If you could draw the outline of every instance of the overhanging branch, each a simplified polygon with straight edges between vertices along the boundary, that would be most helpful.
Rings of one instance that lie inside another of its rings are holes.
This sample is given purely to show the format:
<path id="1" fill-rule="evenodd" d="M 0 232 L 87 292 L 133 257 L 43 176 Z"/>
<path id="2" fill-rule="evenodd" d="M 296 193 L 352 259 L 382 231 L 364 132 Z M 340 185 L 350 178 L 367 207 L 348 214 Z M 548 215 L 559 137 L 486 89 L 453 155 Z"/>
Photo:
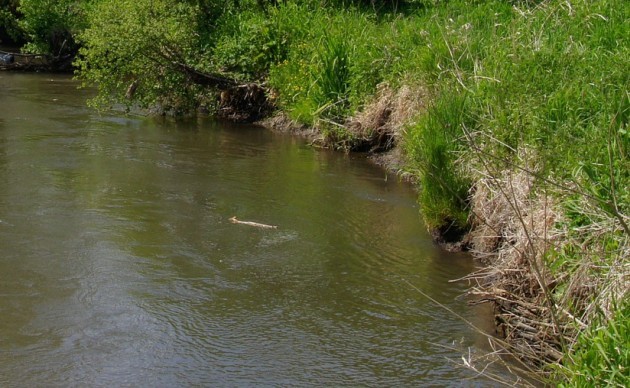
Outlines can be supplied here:
<path id="1" fill-rule="evenodd" d="M 189 77 L 191 81 L 197 84 L 207 86 L 214 87 L 220 90 L 227 90 L 239 86 L 241 83 L 234 79 L 214 73 L 209 73 L 203 72 L 190 65 L 186 64 L 181 55 L 176 51 L 165 45 L 162 45 L 159 52 L 162 57 L 168 61 L 177 69 L 181 71 Z"/>

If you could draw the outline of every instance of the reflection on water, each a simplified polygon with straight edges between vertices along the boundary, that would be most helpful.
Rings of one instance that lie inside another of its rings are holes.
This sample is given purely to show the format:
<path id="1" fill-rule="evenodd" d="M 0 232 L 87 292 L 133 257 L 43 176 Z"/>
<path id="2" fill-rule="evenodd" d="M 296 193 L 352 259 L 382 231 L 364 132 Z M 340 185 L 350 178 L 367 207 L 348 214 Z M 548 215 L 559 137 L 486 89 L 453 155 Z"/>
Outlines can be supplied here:
<path id="1" fill-rule="evenodd" d="M 489 381 L 457 366 L 461 351 L 448 349 L 482 346 L 484 339 L 444 310 L 428 302 L 409 283 L 482 327 L 490 327 L 488 313 L 458 300 L 466 285 L 447 282 L 472 270 L 469 257 L 441 252 L 432 245 L 420 222 L 412 190 L 358 157 L 313 150 L 295 138 L 271 134 L 256 127 L 225 125 L 205 119 L 178 121 L 98 114 L 83 107 L 89 91 L 80 91 L 70 79 L 56 76 L 0 73 L 0 374 L 0 385 L 174 386 L 179 385 L 474 385 L 487 386 Z M 271 231 L 228 222 L 230 216 L 280 226 Z"/>

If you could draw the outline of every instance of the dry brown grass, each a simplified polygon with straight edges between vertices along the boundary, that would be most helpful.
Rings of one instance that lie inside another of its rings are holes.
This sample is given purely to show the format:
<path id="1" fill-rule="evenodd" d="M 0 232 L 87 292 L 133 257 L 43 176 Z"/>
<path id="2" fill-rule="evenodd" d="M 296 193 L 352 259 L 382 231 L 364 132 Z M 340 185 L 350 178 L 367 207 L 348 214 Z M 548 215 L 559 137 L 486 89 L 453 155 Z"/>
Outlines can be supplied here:
<path id="1" fill-rule="evenodd" d="M 356 150 L 378 152 L 386 151 L 394 147 L 399 141 L 405 125 L 409 124 L 412 118 L 425 110 L 427 101 L 427 92 L 425 88 L 417 86 L 404 86 L 397 90 L 393 90 L 388 84 L 380 84 L 375 99 L 360 112 L 348 120 L 344 126 L 350 132 L 354 143 L 351 149 Z"/>
<path id="2" fill-rule="evenodd" d="M 561 357 L 562 342 L 558 339 L 546 292 L 550 288 L 552 280 L 541 261 L 555 237 L 551 229 L 558 216 L 550 199 L 532 194 L 534 179 L 528 173 L 503 171 L 499 176 L 490 176 L 480 179 L 476 184 L 471 203 L 475 226 L 470 236 L 473 255 L 486 261 L 487 267 L 472 276 L 479 283 L 471 292 L 485 301 L 494 301 L 496 308 L 496 318 L 499 331 L 516 351 L 532 361 L 542 358 L 551 361 L 558 361 Z"/>
<path id="3" fill-rule="evenodd" d="M 482 301 L 494 302 L 497 327 L 514 354 L 529 364 L 539 367 L 549 363 L 561 362 L 565 351 L 573 346 L 579 333 L 602 311 L 609 316 L 614 305 L 627 295 L 630 284 L 630 265 L 627 259 L 630 255 L 628 237 L 618 223 L 595 206 L 590 207 L 594 223 L 581 229 L 570 229 L 565 221 L 559 199 L 568 194 L 556 188 L 551 196 L 536 180 L 535 166 L 527 162 L 535 159 L 533 155 L 521 154 L 520 168 L 507 168 L 501 171 L 492 171 L 482 162 L 476 174 L 479 178 L 472 191 L 471 200 L 473 230 L 469 236 L 473 254 L 484 261 L 486 267 L 469 277 L 477 282 L 470 292 Z M 619 246 L 612 264 L 603 244 L 614 235 Z M 572 262 L 555 254 L 570 246 L 577 249 L 580 257 Z M 567 260 L 560 265 L 553 260 Z M 589 208 L 585 198 L 583 207 Z"/>

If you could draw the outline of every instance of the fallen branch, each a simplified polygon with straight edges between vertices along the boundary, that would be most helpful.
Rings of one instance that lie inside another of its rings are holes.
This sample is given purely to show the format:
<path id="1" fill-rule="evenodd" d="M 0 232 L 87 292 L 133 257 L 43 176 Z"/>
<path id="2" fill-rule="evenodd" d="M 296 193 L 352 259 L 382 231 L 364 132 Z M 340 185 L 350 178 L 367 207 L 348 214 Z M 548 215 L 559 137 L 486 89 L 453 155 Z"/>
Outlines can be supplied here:
<path id="1" fill-rule="evenodd" d="M 208 73 L 200 70 L 186 63 L 185 59 L 183 57 L 177 50 L 167 46 L 168 45 L 161 45 L 158 51 L 158 55 L 167 61 L 170 62 L 172 66 L 185 74 L 195 83 L 206 86 L 214 87 L 220 90 L 229 90 L 242 84 L 235 79 L 214 73 Z"/>
<path id="2" fill-rule="evenodd" d="M 261 228 L 272 229 L 277 229 L 277 226 L 248 221 L 242 221 L 237 219 L 235 215 L 228 220 L 231 222 L 236 224 L 240 224 L 252 226 Z"/>

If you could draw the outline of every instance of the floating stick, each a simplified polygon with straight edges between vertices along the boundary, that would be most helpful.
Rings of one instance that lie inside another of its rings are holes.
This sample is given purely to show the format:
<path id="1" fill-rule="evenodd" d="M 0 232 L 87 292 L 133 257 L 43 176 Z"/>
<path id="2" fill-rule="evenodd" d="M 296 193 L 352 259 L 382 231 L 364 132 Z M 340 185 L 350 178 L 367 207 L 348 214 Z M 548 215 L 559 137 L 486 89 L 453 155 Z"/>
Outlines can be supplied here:
<path id="1" fill-rule="evenodd" d="M 237 219 L 235 215 L 228 220 L 231 222 L 236 224 L 240 224 L 252 226 L 262 228 L 271 229 L 275 229 L 278 227 L 277 226 L 259 223 L 255 222 L 247 221 L 242 221 Z"/>

